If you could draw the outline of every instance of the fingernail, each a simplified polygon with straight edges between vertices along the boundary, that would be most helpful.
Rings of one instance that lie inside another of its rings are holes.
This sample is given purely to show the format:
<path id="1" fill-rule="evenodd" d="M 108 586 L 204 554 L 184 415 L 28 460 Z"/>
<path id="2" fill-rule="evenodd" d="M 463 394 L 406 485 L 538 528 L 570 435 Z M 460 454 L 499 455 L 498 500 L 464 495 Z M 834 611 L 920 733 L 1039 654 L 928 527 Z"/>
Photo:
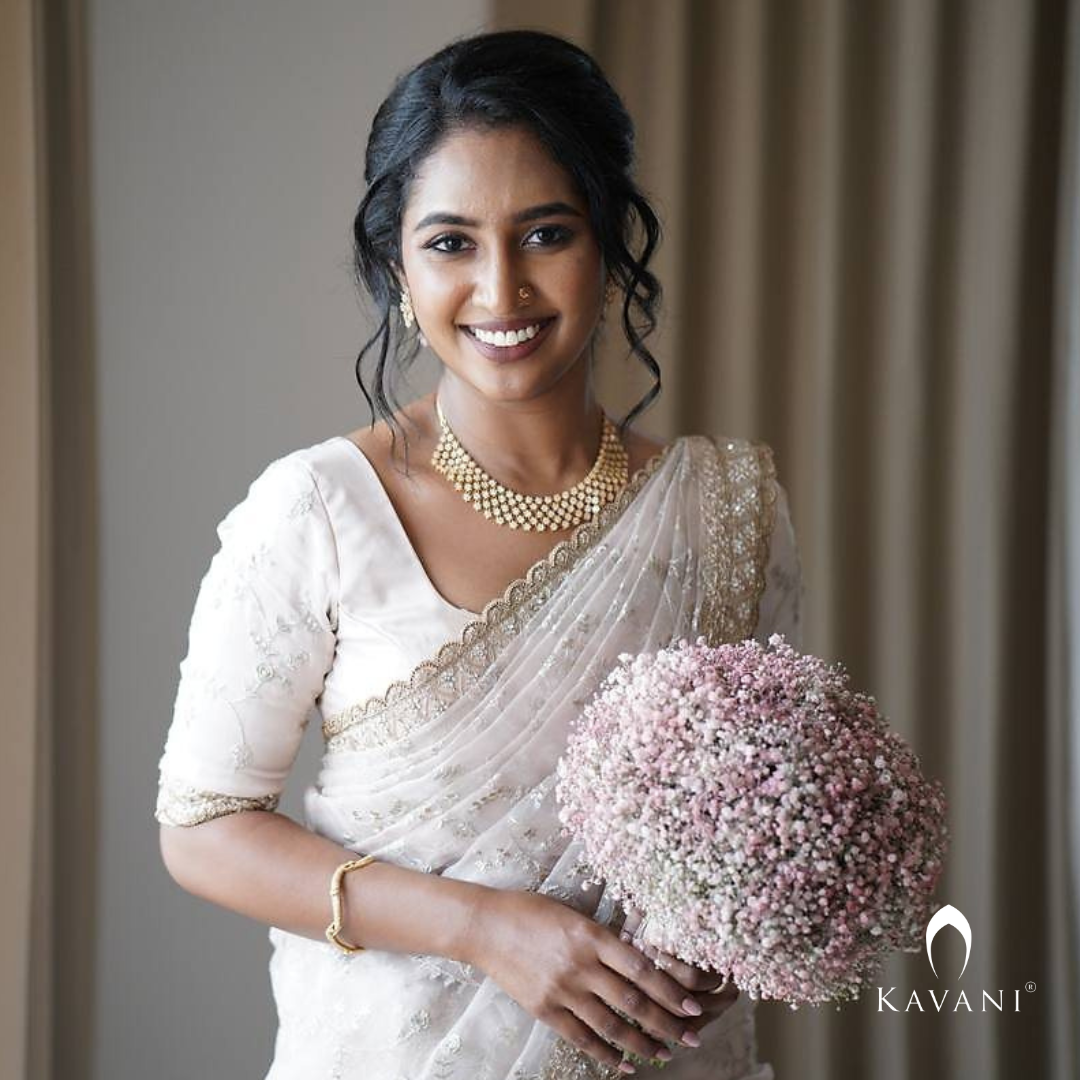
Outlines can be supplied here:
<path id="1" fill-rule="evenodd" d="M 683 1010 L 689 1014 L 695 1016 L 701 1015 L 702 1011 L 702 1006 L 696 1000 L 691 997 L 687 997 L 682 1003 Z"/>
<path id="2" fill-rule="evenodd" d="M 620 934 L 621 941 L 626 942 L 630 942 L 632 938 L 630 933 L 626 931 L 622 931 Z"/>
<path id="3" fill-rule="evenodd" d="M 689 1029 L 682 1034 L 682 1042 L 686 1045 L 695 1048 L 700 1047 L 701 1043 L 700 1039 L 697 1033 Z"/>
<path id="4" fill-rule="evenodd" d="M 628 1074 L 632 1074 L 636 1073 L 636 1067 L 631 1063 L 625 1060 L 619 1063 L 619 1071 Z"/>
<path id="5" fill-rule="evenodd" d="M 672 1060 L 673 1056 L 672 1051 L 665 1047 L 659 1050 L 655 1055 L 656 1059 L 665 1062 Z"/>

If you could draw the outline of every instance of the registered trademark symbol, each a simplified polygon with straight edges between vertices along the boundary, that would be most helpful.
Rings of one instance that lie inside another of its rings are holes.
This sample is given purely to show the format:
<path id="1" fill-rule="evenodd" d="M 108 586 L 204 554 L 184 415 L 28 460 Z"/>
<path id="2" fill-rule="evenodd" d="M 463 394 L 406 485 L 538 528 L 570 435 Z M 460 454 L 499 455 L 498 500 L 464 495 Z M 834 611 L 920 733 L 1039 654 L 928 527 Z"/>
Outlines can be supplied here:
<path id="1" fill-rule="evenodd" d="M 1034 981 L 1029 981 L 1025 983 L 1025 990 L 1028 992 L 1034 992 L 1036 988 L 1036 985 Z"/>

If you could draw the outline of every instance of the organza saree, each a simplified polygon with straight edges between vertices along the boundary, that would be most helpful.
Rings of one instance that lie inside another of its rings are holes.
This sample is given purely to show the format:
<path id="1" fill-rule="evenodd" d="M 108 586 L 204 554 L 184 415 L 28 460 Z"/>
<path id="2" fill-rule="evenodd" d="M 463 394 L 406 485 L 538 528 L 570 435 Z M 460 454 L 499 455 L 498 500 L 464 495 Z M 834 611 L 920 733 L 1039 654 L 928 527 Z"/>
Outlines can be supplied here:
<path id="1" fill-rule="evenodd" d="M 407 679 L 322 721 L 326 750 L 319 775 L 304 797 L 305 825 L 351 850 L 415 869 L 501 888 L 543 892 L 612 927 L 624 917 L 600 886 L 582 887 L 590 873 L 577 845 L 561 833 L 553 774 L 570 726 L 622 652 L 654 651 L 682 637 L 726 642 L 771 632 L 758 621 L 779 489 L 767 445 L 695 435 L 677 439 L 636 473 L 618 498 L 557 546 Z M 271 976 L 279 1013 L 275 1058 L 266 1080 L 555 1080 L 622 1076 L 571 1046 L 506 995 L 480 969 L 445 958 L 370 950 L 348 956 L 331 945 L 272 928 Z M 703 1029 L 701 1049 L 679 1048 L 662 1073 L 672 1080 L 772 1080 L 772 1069 L 756 1060 L 752 1002 L 743 994 L 728 1011 Z M 661 1074 L 645 1064 L 637 1075 Z"/>

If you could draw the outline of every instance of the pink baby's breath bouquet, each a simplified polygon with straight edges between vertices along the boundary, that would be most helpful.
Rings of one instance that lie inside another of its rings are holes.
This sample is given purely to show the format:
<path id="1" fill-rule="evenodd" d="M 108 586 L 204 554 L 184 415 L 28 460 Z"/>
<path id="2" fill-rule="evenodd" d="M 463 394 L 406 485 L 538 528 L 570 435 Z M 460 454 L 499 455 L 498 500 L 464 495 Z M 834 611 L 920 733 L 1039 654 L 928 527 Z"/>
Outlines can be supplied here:
<path id="1" fill-rule="evenodd" d="M 856 999 L 891 950 L 918 951 L 947 846 L 946 807 L 941 784 L 923 779 L 916 756 L 879 713 L 873 697 L 850 690 L 844 668 L 797 652 L 775 633 L 765 647 L 753 640 L 713 647 L 684 640 L 655 654 L 622 654 L 575 726 L 558 766 L 556 790 L 564 832 L 578 839 L 595 873 L 615 898 L 642 911 L 651 944 L 697 967 L 723 974 L 749 996 L 802 1005 Z"/>

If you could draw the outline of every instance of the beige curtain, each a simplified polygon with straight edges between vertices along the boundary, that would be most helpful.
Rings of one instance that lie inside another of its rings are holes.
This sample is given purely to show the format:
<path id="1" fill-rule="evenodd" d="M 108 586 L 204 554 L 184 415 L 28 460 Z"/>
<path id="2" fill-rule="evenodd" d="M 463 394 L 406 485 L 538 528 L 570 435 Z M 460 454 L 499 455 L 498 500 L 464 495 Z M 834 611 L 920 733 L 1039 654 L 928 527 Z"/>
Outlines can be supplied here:
<path id="1" fill-rule="evenodd" d="M 40 659 L 40 613 L 37 584 L 41 533 L 37 479 L 39 472 L 39 343 L 37 275 L 39 257 L 35 227 L 38 199 L 34 139 L 36 111 L 32 57 L 32 23 L 29 4 L 11 2 L 0 9 L 0 136 L 6 151 L 0 155 L 0 236 L 0 329 L 3 335 L 3 358 L 0 362 L 0 491 L 6 508 L 20 507 L 20 513 L 4 513 L 0 521 L 0 586 L 12 609 L 0 623 L 0 681 L 9 689 L 3 727 L 5 753 L 0 756 L 0 848 L 10 871 L 7 886 L 0 894 L 0 1075 L 24 1077 L 27 1059 L 26 1030 L 29 1013 L 27 986 L 32 950 L 28 934 L 33 900 L 33 849 L 31 828 L 35 813 L 38 689 L 33 675 Z"/>
<path id="2" fill-rule="evenodd" d="M 780 1078 L 1033 1077 L 1078 1076 L 1077 926 L 1080 735 L 1080 451 L 1080 19 L 1077 0 L 933 0 L 550 1 L 492 0 L 500 25 L 539 25 L 571 36 L 599 56 L 638 120 L 643 183 L 654 195 L 667 228 L 658 268 L 667 289 L 666 319 L 654 345 L 664 371 L 664 394 L 642 425 L 667 435 L 697 429 L 763 438 L 774 445 L 801 544 L 808 591 L 807 648 L 845 662 L 857 683 L 871 689 L 951 797 L 952 856 L 938 895 L 966 913 L 976 937 L 963 982 L 973 1013 L 879 1013 L 871 1000 L 838 1013 L 759 1008 L 761 1048 Z M 10 606 L 0 625 L 0 676 L 6 689 L 0 776 L 0 844 L 8 874 L 0 894 L 0 1076 L 74 1080 L 90 1074 L 94 997 L 97 710 L 96 456 L 84 15 L 80 0 L 9 0 L 0 6 L 0 485 L 0 594 Z M 941 989 L 922 956 L 898 957 L 883 979 L 894 1002 Z M 611 407 L 627 408 L 650 384 L 611 349 L 600 390 Z M 980 1012 L 981 989 L 1021 988 L 1021 1014 Z"/>
<path id="3" fill-rule="evenodd" d="M 93 1047 L 96 863 L 97 547 L 88 176 L 83 11 L 78 1 L 33 4 L 25 0 L 0 4 L 0 235 L 0 322 L 4 337 L 0 377 L 0 473 L 3 501 L 0 553 L 1 594 L 10 606 L 0 624 L 0 679 L 5 688 L 4 753 L 0 755 L 0 830 L 6 878 L 0 893 L 0 1076 L 33 1080 L 89 1077 Z"/>
<path id="4" fill-rule="evenodd" d="M 1005 0 L 800 0 L 495 2 L 493 25 L 554 29 L 594 52 L 622 94 L 638 124 L 642 182 L 655 198 L 667 231 L 657 269 L 666 287 L 666 320 L 654 343 L 665 391 L 641 425 L 664 434 L 700 430 L 766 439 L 775 449 L 801 545 L 808 592 L 806 649 L 845 662 L 857 684 L 871 691 L 950 796 L 951 856 L 937 896 L 965 912 L 975 936 L 965 976 L 935 979 L 924 954 L 897 956 L 881 982 L 902 1011 L 916 990 L 926 1012 L 878 1012 L 876 993 L 841 1011 L 759 1008 L 761 1051 L 781 1080 L 1079 1076 L 1078 1036 L 1075 811 L 1076 691 L 1067 684 L 1078 649 L 1076 470 L 1066 470 L 1068 446 L 1078 461 L 1076 171 L 1077 3 Z M 626 409 L 650 384 L 612 348 L 600 383 L 605 404 Z M 1051 438 L 1051 400 L 1059 402 L 1069 386 L 1073 435 Z M 982 990 L 1019 992 L 1020 1014 L 984 1012 Z M 1065 504 L 1051 517 L 1051 476 L 1056 505 L 1071 482 L 1071 536 L 1062 533 Z M 953 991 L 937 1016 L 928 989 Z M 1059 603 L 1068 570 L 1073 603 Z M 972 1008 L 951 1011 L 961 988 Z"/>

